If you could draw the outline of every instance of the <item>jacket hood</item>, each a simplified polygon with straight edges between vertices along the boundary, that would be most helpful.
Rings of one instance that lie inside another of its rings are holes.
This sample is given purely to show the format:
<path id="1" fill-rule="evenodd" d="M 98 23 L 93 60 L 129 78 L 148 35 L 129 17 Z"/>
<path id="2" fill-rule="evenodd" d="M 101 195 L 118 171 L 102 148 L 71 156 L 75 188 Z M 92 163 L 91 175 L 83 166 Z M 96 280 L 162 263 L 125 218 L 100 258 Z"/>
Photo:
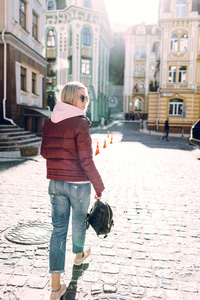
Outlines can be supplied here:
<path id="1" fill-rule="evenodd" d="M 62 102 L 58 102 L 55 106 L 52 113 L 51 117 L 50 117 L 52 122 L 55 123 L 57 123 L 66 119 L 68 119 L 74 117 L 81 116 L 85 116 L 85 113 L 79 108 L 73 105 L 66 103 Z"/>

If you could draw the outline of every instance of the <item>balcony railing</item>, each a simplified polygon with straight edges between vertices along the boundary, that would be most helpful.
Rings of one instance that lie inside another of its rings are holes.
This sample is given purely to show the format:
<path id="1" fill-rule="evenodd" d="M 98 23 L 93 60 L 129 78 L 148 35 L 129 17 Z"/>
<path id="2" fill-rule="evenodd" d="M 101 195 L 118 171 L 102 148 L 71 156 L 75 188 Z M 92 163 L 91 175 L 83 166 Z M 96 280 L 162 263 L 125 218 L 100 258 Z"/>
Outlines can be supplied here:
<path id="1" fill-rule="evenodd" d="M 134 77 L 145 77 L 145 71 L 134 71 Z"/>
<path id="2" fill-rule="evenodd" d="M 145 88 L 133 88 L 133 93 L 136 94 L 145 94 Z"/>
<path id="3" fill-rule="evenodd" d="M 138 54 L 135 54 L 135 58 L 134 56 L 135 60 L 142 60 L 146 59 L 146 54 L 140 54 L 142 55 Z"/>

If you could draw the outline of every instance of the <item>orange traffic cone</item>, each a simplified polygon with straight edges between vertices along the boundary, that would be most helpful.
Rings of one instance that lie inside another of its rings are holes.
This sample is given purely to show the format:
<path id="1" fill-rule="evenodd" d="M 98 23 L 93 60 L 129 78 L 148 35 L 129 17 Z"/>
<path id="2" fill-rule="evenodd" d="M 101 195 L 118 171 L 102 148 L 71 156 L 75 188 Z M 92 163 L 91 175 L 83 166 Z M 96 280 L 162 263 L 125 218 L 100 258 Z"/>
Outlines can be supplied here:
<path id="1" fill-rule="evenodd" d="M 100 154 L 99 147 L 99 143 L 97 141 L 97 146 L 96 150 L 95 155 Z"/>
<path id="2" fill-rule="evenodd" d="M 109 138 L 109 130 L 107 133 L 107 137 Z"/>
<path id="3" fill-rule="evenodd" d="M 103 148 L 106 148 L 106 140 L 105 138 Z"/>
<path id="4" fill-rule="evenodd" d="M 111 139 L 110 144 L 114 143 L 113 142 L 113 133 L 111 133 Z"/>

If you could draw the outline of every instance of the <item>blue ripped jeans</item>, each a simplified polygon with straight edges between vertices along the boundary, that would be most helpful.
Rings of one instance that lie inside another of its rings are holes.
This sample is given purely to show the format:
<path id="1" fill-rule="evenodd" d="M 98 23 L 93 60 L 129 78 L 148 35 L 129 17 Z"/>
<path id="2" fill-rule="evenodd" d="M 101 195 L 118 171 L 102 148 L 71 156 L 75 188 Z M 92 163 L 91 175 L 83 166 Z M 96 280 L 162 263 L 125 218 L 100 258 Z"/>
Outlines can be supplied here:
<path id="1" fill-rule="evenodd" d="M 66 245 L 66 241 L 68 230 L 71 209 L 72 211 L 72 237 L 73 253 L 77 254 L 82 252 L 84 247 L 86 230 L 86 218 L 90 202 L 91 187 L 91 183 L 73 183 L 51 180 L 50 179 L 48 192 L 50 197 L 52 209 L 52 219 L 53 231 L 51 236 L 50 245 L 49 259 L 50 263 L 50 273 L 60 273 L 64 272 L 65 260 Z"/>

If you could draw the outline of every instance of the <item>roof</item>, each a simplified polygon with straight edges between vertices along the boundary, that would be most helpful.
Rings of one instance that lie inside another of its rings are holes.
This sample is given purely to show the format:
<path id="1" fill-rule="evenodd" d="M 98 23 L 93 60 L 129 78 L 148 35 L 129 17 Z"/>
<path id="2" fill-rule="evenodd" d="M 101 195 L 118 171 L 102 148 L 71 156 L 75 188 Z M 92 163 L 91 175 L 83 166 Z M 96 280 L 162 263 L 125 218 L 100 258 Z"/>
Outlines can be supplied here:
<path id="1" fill-rule="evenodd" d="M 128 28 L 128 34 L 131 34 L 136 35 L 137 33 L 137 28 L 140 27 L 145 27 L 145 31 L 144 35 L 151 35 L 152 33 L 152 29 L 156 26 L 157 26 L 156 24 L 152 24 L 148 25 L 147 23 L 147 25 L 143 23 L 135 25 L 132 25 L 134 26 Z"/>

